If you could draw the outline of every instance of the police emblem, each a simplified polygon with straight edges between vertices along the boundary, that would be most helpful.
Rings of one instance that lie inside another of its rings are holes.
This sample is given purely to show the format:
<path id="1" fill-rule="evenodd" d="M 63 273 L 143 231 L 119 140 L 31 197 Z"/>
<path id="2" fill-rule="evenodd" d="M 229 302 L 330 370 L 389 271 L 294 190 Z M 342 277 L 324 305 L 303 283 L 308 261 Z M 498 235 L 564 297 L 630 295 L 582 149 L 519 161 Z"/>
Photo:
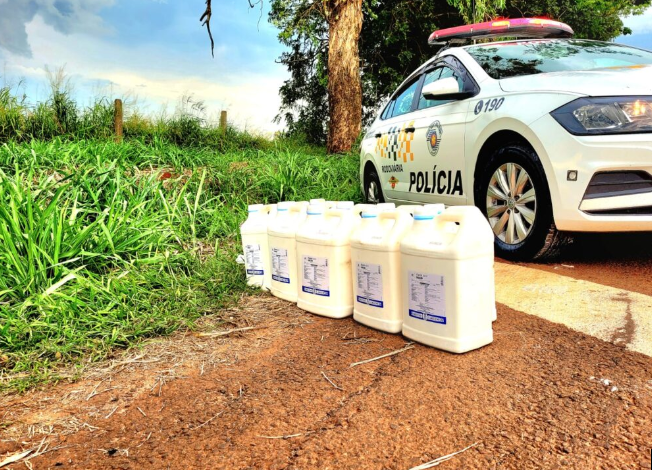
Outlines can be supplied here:
<path id="1" fill-rule="evenodd" d="M 396 185 L 399 181 L 396 177 L 392 176 L 389 180 L 389 182 L 391 186 L 392 189 L 395 189 Z"/>
<path id="2" fill-rule="evenodd" d="M 443 131 L 442 127 L 439 121 L 434 121 L 430 126 L 426 134 L 426 137 L 430 154 L 433 156 L 437 155 L 439 149 Z"/>

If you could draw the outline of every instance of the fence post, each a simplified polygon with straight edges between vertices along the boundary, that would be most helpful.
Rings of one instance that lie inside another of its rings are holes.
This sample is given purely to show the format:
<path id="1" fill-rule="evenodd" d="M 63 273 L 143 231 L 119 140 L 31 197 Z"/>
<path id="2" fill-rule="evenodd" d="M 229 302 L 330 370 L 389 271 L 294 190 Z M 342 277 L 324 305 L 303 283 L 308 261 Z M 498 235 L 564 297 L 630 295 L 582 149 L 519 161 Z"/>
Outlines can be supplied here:
<path id="1" fill-rule="evenodd" d="M 219 127 L 222 133 L 226 133 L 227 127 L 227 111 L 221 111 Z"/>
<path id="2" fill-rule="evenodd" d="M 123 136 L 123 104 L 121 99 L 115 99 L 114 114 L 114 129 L 116 142 L 122 142 Z"/>

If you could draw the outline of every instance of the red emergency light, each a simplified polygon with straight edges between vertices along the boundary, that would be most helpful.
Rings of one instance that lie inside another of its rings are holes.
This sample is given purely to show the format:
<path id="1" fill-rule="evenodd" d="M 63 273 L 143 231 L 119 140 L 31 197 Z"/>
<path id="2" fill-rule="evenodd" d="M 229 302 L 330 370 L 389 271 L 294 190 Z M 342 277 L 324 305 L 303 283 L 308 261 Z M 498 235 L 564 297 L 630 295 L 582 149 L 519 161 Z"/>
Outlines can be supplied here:
<path id="1" fill-rule="evenodd" d="M 519 18 L 515 19 L 504 19 L 444 29 L 433 32 L 430 36 L 428 41 L 430 45 L 444 44 L 451 42 L 464 42 L 469 40 L 499 37 L 532 38 L 565 38 L 572 37 L 574 33 L 571 27 L 566 24 L 553 20 L 541 18 Z"/>

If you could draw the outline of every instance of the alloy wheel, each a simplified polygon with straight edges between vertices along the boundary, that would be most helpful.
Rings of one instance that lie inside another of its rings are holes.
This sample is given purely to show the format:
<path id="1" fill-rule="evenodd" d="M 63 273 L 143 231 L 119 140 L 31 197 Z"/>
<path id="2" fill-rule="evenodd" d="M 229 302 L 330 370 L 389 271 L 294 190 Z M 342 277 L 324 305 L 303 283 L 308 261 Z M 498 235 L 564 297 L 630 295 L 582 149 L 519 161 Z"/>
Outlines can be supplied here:
<path id="1" fill-rule="evenodd" d="M 379 203 L 379 189 L 377 183 L 373 180 L 369 183 L 367 191 L 367 202 L 370 203 L 375 204 Z"/>
<path id="2" fill-rule="evenodd" d="M 536 191 L 530 176 L 524 168 L 514 163 L 506 163 L 497 168 L 492 176 L 487 189 L 486 201 L 487 215 L 495 236 L 507 244 L 515 245 L 524 241 L 530 233 L 534 224 L 536 216 Z"/>

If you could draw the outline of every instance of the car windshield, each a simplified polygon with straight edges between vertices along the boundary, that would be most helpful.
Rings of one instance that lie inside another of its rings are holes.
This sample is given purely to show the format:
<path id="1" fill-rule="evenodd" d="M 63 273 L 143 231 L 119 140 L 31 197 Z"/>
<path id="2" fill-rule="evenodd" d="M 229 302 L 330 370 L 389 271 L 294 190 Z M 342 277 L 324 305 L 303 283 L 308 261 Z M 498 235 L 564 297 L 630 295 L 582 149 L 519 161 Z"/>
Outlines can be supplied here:
<path id="1" fill-rule="evenodd" d="M 498 79 L 542 73 L 568 71 L 581 71 L 604 68 L 631 67 L 641 65 L 652 64 L 652 52 L 617 44 L 587 40 L 571 40 L 540 40 L 485 44 L 470 46 L 465 49 L 483 68 L 490 77 Z"/>

